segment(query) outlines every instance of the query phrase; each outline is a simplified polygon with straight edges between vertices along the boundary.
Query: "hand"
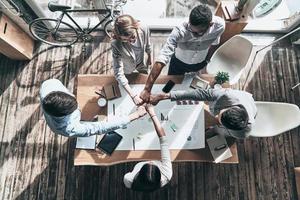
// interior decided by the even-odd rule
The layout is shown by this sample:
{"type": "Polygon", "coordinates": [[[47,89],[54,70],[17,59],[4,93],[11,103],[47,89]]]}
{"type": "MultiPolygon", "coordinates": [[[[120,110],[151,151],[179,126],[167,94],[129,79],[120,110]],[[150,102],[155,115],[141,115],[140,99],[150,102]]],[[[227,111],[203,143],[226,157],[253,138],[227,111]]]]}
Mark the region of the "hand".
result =
{"type": "Polygon", "coordinates": [[[155,95],[150,95],[149,103],[153,105],[157,105],[161,99],[159,94],[155,95]]]}
{"type": "Polygon", "coordinates": [[[143,101],[138,95],[136,95],[132,97],[132,99],[135,104],[136,105],[140,105],[144,102],[143,101]]]}
{"type": "Polygon", "coordinates": [[[146,63],[147,66],[152,65],[152,63],[151,56],[148,56],[146,63]]]}
{"type": "Polygon", "coordinates": [[[150,99],[150,92],[144,89],[140,94],[140,96],[139,96],[143,101],[143,103],[148,103],[150,99]]]}

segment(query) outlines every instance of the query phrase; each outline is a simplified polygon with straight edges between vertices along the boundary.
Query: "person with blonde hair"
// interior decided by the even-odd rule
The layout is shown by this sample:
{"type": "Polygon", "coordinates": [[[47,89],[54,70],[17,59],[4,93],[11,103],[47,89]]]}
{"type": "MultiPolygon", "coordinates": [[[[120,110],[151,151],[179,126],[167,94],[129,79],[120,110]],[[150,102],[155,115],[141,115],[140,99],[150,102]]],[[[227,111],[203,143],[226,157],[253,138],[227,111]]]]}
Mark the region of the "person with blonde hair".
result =
{"type": "Polygon", "coordinates": [[[131,88],[125,75],[130,74],[136,71],[140,73],[148,74],[148,66],[152,64],[151,61],[150,35],[149,30],[146,26],[142,26],[139,22],[129,15],[122,15],[115,19],[113,34],[113,40],[111,44],[112,48],[113,60],[113,68],[115,77],[119,83],[119,84],[123,86],[132,99],[136,105],[142,102],[138,94],[135,93],[131,88]],[[147,56],[146,65],[144,61],[145,57],[144,55],[146,51],[147,56]]]}

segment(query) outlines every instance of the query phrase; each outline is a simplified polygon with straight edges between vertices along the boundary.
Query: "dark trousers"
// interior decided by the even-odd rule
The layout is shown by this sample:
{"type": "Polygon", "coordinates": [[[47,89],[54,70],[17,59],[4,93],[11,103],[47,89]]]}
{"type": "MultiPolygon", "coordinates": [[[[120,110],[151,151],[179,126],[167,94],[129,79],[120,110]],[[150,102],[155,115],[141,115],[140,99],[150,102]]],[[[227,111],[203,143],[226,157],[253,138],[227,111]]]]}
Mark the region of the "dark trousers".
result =
{"type": "Polygon", "coordinates": [[[203,62],[195,64],[187,64],[181,61],[175,57],[175,55],[174,54],[171,58],[169,68],[168,75],[183,75],[187,72],[195,72],[200,70],[206,66],[207,65],[207,61],[205,59],[203,62]]]}

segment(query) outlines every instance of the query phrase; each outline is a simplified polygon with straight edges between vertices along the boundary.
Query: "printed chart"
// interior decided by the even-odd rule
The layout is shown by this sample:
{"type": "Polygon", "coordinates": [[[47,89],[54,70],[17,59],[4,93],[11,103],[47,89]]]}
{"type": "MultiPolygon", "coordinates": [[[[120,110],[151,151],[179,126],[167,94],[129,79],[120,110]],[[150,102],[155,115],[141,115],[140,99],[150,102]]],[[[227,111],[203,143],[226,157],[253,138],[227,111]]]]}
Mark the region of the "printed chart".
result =
{"type": "MultiPolygon", "coordinates": [[[[154,107],[155,111],[165,130],[169,145],[169,149],[197,149],[205,147],[204,115],[203,102],[190,101],[178,102],[173,102],[169,100],[164,100],[154,107]]],[[[159,150],[160,148],[159,140],[149,115],[147,115],[131,123],[124,129],[115,130],[124,137],[116,150],[159,150]]],[[[108,120],[115,116],[125,116],[134,111],[136,108],[130,97],[122,87],[120,87],[122,97],[108,101],[108,120]]],[[[162,92],[163,84],[155,84],[152,89],[153,94],[162,92]]],[[[135,93],[138,94],[143,90],[144,85],[140,84],[135,85],[131,85],[135,93]]],[[[173,90],[182,89],[182,84],[174,86],[173,90]]]]}

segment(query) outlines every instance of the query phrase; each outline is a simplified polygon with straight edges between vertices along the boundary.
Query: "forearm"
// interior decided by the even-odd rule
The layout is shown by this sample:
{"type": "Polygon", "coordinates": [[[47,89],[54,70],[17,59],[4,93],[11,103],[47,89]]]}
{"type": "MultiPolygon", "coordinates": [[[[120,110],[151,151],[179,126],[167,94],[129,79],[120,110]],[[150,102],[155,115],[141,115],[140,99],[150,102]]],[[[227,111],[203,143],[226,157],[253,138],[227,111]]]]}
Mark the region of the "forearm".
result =
{"type": "Polygon", "coordinates": [[[217,45],[212,45],[211,47],[210,45],[210,49],[209,47],[208,53],[205,59],[206,61],[210,61],[211,58],[213,54],[216,50],[218,47],[217,45]]]}
{"type": "Polygon", "coordinates": [[[108,122],[87,122],[81,121],[77,123],[72,124],[68,126],[66,131],[70,137],[86,137],[97,134],[100,134],[112,131],[120,128],[124,128],[129,122],[129,118],[128,117],[124,117],[120,118],[121,117],[118,117],[114,118],[108,122]]]}
{"type": "Polygon", "coordinates": [[[161,72],[162,68],[166,65],[164,64],[159,62],[155,62],[155,63],[152,70],[151,71],[150,75],[149,75],[145,86],[145,90],[148,90],[146,91],[150,92],[154,83],[161,72]]]}
{"type": "Polygon", "coordinates": [[[153,114],[154,115],[151,115],[152,122],[153,122],[156,132],[158,136],[158,137],[162,137],[166,135],[165,134],[163,127],[162,127],[160,122],[157,116],[153,114]]]}
{"type": "Polygon", "coordinates": [[[124,88],[131,98],[134,98],[135,94],[136,95],[133,91],[129,85],[130,84],[127,84],[123,85],[124,88]]]}
{"type": "Polygon", "coordinates": [[[170,99],[171,97],[170,93],[159,93],[161,94],[157,94],[157,98],[159,101],[164,100],[170,99]]]}
{"type": "Polygon", "coordinates": [[[146,110],[145,112],[144,110],[145,113],[143,114],[141,114],[137,111],[134,112],[130,114],[129,113],[129,118],[130,122],[135,120],[138,119],[146,114],[146,110]]]}
{"type": "Polygon", "coordinates": [[[185,90],[171,91],[170,94],[170,99],[173,100],[189,100],[206,101],[211,101],[216,99],[217,98],[215,94],[214,95],[213,90],[209,89],[205,90],[206,89],[188,89],[190,90],[185,90]]]}

